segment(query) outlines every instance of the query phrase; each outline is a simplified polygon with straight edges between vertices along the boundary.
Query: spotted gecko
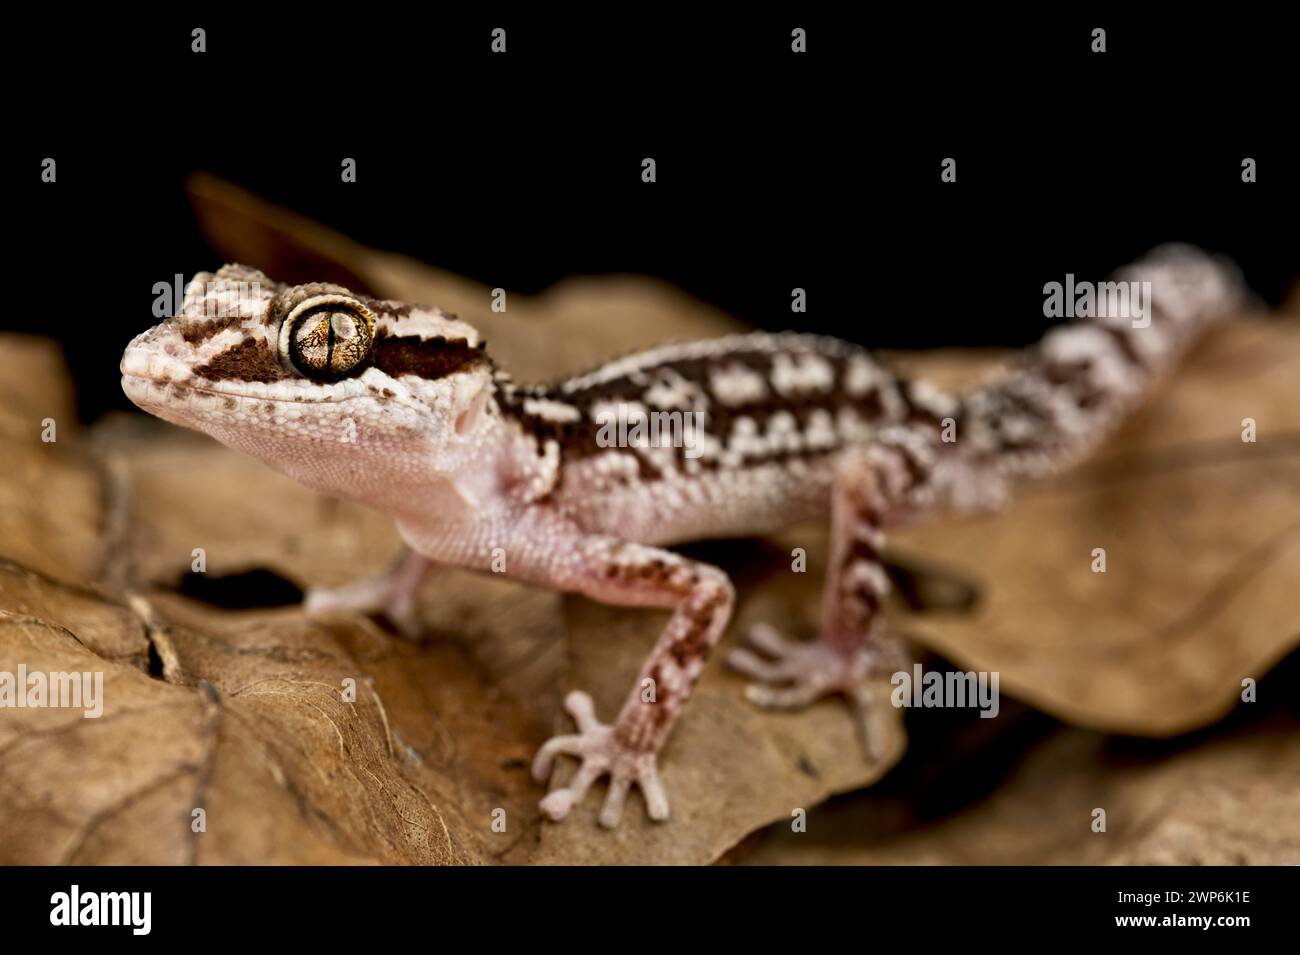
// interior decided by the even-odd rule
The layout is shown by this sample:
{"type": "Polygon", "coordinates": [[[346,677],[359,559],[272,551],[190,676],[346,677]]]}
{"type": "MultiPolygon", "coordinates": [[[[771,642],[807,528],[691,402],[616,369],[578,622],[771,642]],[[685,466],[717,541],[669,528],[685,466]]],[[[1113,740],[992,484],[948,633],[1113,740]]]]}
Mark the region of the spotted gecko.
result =
{"type": "Polygon", "coordinates": [[[1242,288],[1232,267],[1186,246],[1165,246],[1116,276],[1120,281],[1153,283],[1149,323],[1116,316],[1060,324],[990,383],[956,396],[896,374],[858,345],[814,335],[752,333],[654,348],[550,385],[523,386],[496,367],[474,327],[438,309],[376,299],[328,283],[285,286],[250,268],[232,264],[194,278],[176,315],[131,340],[121,361],[122,387],[133,402],[162,419],[206,433],[320,491],[358,501],[391,515],[407,547],[388,572],[335,589],[311,589],[304,600],[307,613],[381,612],[404,632],[419,632],[415,595],[436,564],[503,572],[513,579],[618,605],[673,611],[613,724],[601,723],[587,693],[572,691],[564,703],[578,730],[546,741],[531,768],[544,783],[560,753],[579,759],[576,774],[541,798],[542,812],[563,819],[600,777],[610,777],[599,822],[616,827],[632,784],[639,786],[650,819],[666,820],[670,809],[655,761],[731,615],[735,592],[723,570],[664,548],[691,539],[768,533],[791,523],[829,515],[832,541],[818,638],[804,643],[758,624],[727,662],[752,679],[747,697],[761,707],[798,708],[830,693],[849,699],[871,756],[880,756],[871,718],[881,704],[880,677],[906,657],[881,624],[881,606],[889,587],[881,556],[889,526],[940,509],[997,506],[1015,478],[1058,469],[1100,440],[1201,329],[1237,306],[1242,288]]]}

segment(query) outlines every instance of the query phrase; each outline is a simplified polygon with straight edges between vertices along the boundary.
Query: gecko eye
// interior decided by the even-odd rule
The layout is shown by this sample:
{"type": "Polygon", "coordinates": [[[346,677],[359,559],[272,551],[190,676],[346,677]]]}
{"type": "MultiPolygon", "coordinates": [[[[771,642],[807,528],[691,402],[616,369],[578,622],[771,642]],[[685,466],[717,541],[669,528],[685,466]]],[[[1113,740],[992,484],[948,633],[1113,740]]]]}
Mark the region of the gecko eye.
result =
{"type": "Polygon", "coordinates": [[[296,369],[309,378],[324,381],[333,381],[347,376],[362,368],[369,355],[372,341],[373,316],[360,304],[334,300],[324,302],[304,303],[285,320],[288,358],[296,369]]]}

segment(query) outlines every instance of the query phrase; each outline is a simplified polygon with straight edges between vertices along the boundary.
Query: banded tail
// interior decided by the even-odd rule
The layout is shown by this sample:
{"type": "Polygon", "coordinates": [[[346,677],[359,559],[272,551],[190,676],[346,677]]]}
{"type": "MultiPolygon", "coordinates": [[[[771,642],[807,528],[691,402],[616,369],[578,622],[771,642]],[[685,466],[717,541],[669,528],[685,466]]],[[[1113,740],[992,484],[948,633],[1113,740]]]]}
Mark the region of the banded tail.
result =
{"type": "Polygon", "coordinates": [[[1072,321],[1049,332],[1039,344],[1025,351],[1008,375],[964,398],[962,423],[975,464],[988,464],[1007,477],[1039,475],[1059,469],[1098,444],[1144,396],[1203,330],[1227,317],[1246,302],[1247,291],[1234,264],[1186,245],[1164,245],[1114,275],[1109,285],[1139,283],[1135,288],[1151,290],[1140,317],[1133,313],[1072,321]]]}

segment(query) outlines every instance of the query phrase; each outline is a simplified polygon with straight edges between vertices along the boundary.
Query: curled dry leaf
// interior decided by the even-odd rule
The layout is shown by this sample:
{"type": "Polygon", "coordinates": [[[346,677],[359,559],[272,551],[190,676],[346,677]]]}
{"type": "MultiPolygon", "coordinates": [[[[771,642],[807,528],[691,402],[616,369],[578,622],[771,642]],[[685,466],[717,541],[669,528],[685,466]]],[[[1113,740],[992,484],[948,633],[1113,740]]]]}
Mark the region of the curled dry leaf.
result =
{"type": "Polygon", "coordinates": [[[0,555],[48,576],[73,584],[89,583],[101,574],[106,554],[101,543],[107,508],[99,466],[79,439],[79,429],[60,351],[53,341],[7,334],[0,352],[0,458],[3,478],[0,482],[0,555]]]}

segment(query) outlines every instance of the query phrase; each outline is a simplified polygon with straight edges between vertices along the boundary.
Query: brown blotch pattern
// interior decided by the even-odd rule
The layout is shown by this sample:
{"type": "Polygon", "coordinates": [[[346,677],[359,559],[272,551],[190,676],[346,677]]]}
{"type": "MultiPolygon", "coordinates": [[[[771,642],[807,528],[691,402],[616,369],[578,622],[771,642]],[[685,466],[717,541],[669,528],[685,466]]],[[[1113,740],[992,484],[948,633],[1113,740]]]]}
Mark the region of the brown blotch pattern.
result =
{"type": "Polygon", "coordinates": [[[278,359],[276,352],[264,342],[249,336],[236,345],[215,356],[207,363],[195,369],[195,374],[210,380],[235,380],[265,382],[281,380],[287,376],[278,359]]]}
{"type": "Polygon", "coordinates": [[[437,379],[456,373],[489,368],[490,364],[485,352],[483,343],[471,345],[464,339],[448,339],[442,336],[426,339],[415,336],[395,336],[381,333],[375,337],[371,361],[376,368],[393,377],[405,374],[414,375],[427,379],[437,379]]]}
{"type": "Polygon", "coordinates": [[[188,321],[182,324],[180,328],[181,337],[189,344],[195,345],[212,337],[227,329],[241,325],[246,319],[242,316],[235,313],[206,321],[188,321]]]}

